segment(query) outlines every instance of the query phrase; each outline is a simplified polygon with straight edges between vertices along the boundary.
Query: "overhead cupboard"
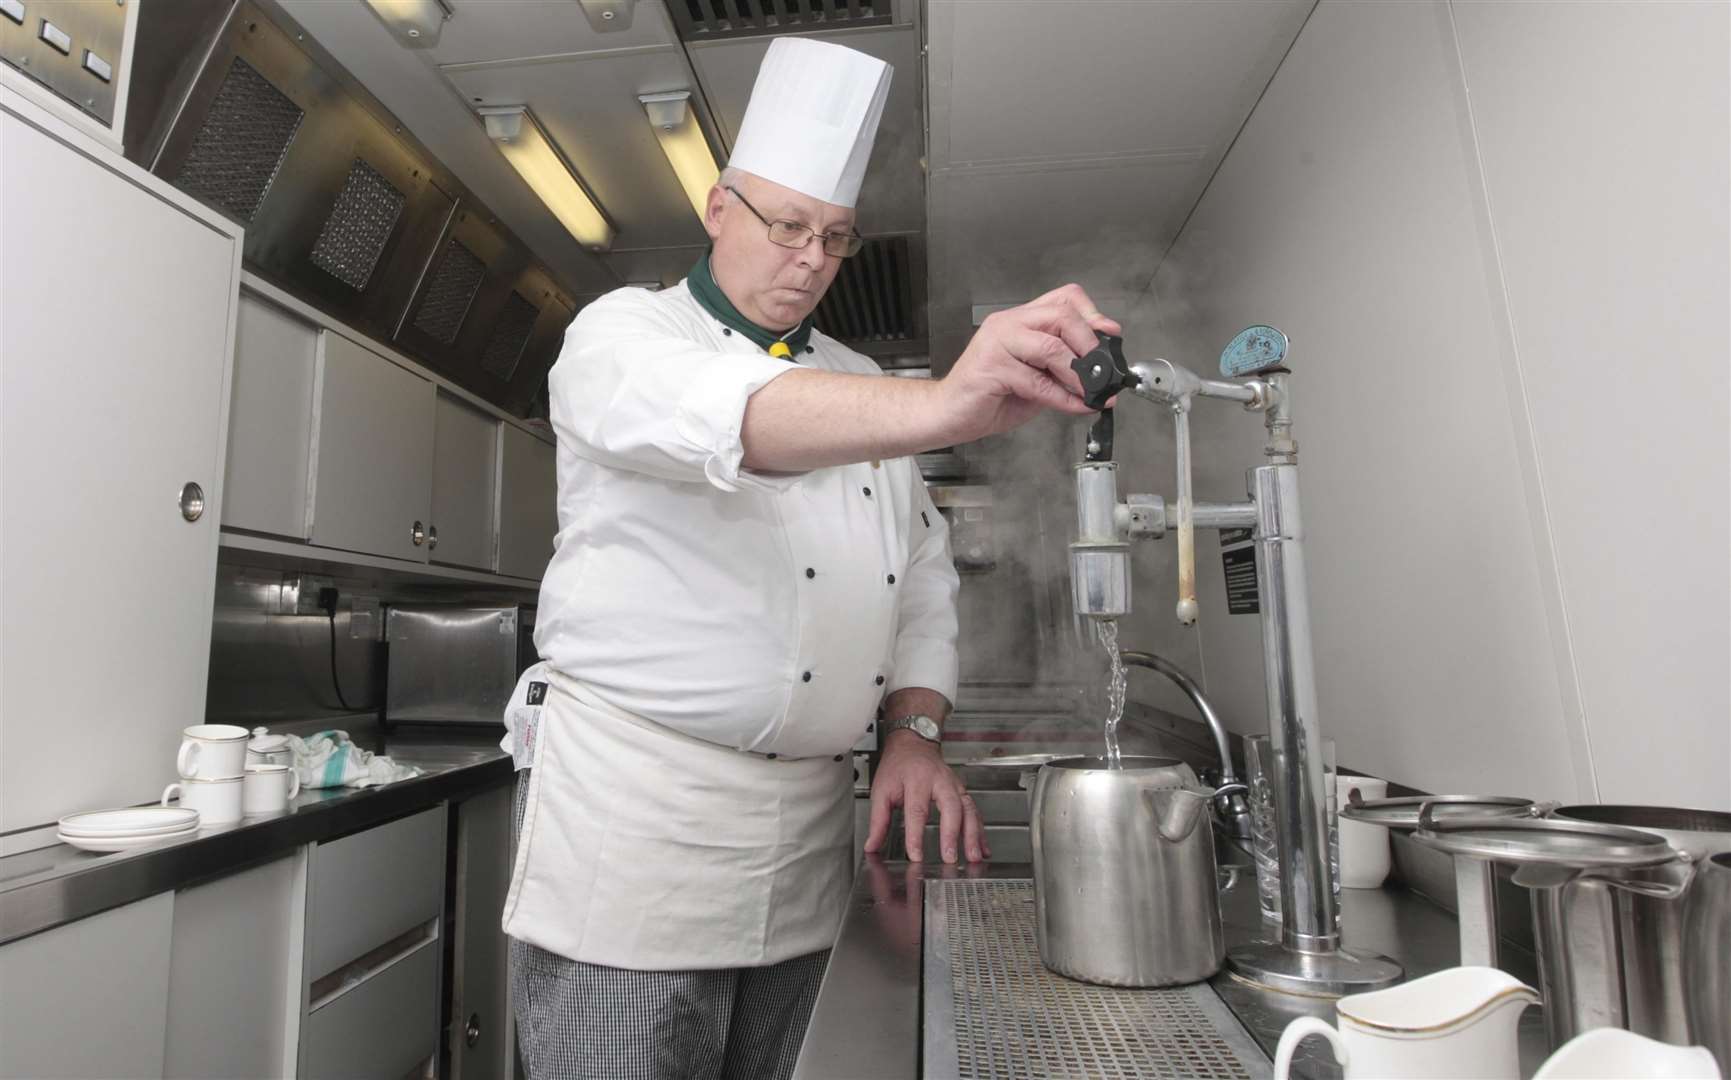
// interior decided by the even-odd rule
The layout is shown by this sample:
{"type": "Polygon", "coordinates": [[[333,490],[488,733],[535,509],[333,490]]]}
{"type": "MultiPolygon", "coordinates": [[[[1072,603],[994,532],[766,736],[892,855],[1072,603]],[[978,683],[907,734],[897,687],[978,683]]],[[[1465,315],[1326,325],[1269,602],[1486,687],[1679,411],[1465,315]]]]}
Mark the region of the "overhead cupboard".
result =
{"type": "Polygon", "coordinates": [[[229,546],[249,546],[236,532],[303,543],[340,562],[345,552],[427,566],[458,568],[519,579],[515,584],[538,581],[550,556],[555,528],[554,449],[551,438],[365,338],[338,326],[249,274],[240,295],[227,474],[228,491],[221,520],[229,546]]]}

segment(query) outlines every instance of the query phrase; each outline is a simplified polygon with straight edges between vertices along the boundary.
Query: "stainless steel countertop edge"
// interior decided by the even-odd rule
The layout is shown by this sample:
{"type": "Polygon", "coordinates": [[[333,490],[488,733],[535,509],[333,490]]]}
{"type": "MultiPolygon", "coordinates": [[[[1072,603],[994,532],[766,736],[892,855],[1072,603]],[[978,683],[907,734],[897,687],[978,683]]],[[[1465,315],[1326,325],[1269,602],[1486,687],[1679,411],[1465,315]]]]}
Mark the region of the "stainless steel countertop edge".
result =
{"type": "MultiPolygon", "coordinates": [[[[180,842],[79,861],[63,870],[24,878],[15,885],[0,888],[0,946],[165,891],[180,889],[271,861],[304,845],[333,839],[508,782],[514,774],[509,756],[496,749],[472,755],[476,760],[455,763],[416,777],[381,786],[322,792],[287,813],[214,830],[180,842]]],[[[8,856],[8,860],[24,858],[36,853],[8,856]]]]}

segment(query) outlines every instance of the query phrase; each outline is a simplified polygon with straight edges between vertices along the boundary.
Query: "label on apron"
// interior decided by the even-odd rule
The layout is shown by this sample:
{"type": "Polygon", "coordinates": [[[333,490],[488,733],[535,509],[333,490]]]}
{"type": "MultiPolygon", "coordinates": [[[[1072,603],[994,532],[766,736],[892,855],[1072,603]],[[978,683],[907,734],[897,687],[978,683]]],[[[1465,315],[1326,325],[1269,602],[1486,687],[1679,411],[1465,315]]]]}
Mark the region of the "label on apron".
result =
{"type": "Polygon", "coordinates": [[[513,757],[513,770],[520,771],[533,765],[539,725],[549,688],[549,664],[540,662],[525,670],[519,679],[504,712],[503,720],[507,733],[499,746],[513,757]]]}

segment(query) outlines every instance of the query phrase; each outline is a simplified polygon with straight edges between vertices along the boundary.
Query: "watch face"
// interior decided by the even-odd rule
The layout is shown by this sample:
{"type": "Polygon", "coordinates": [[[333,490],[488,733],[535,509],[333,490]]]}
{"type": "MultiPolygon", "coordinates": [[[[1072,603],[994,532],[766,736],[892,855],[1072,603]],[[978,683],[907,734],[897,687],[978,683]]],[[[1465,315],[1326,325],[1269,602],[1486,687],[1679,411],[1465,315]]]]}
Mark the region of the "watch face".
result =
{"type": "Polygon", "coordinates": [[[898,726],[905,727],[926,739],[935,742],[941,740],[941,731],[935,720],[928,716],[922,715],[916,715],[903,718],[898,726]]]}

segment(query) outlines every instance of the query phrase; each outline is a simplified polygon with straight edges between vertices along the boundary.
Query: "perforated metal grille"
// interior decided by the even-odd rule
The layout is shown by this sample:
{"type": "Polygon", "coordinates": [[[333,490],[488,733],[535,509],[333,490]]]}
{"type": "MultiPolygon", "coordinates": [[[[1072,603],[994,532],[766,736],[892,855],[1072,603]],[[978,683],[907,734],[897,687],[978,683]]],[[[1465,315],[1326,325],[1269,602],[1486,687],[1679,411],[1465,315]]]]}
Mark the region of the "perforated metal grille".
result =
{"type": "Polygon", "coordinates": [[[1241,1078],[1249,1080],[1250,1070],[1218,1031],[1201,995],[1213,994],[1205,985],[1165,989],[1131,990],[1091,986],[1050,973],[1038,958],[1032,882],[983,880],[934,882],[943,887],[960,1076],[972,1080],[1007,1078],[1038,1080],[1051,1077],[1130,1078],[1241,1078]]]}
{"type": "Polygon", "coordinates": [[[175,181],[179,187],[203,201],[234,214],[244,222],[251,222],[271,185],[303,119],[304,112],[244,60],[237,58],[232,64],[209,109],[175,181]]]}
{"type": "Polygon", "coordinates": [[[858,255],[843,261],[836,277],[815,312],[815,323],[824,333],[846,342],[911,340],[914,331],[908,246],[905,237],[867,239],[858,255]]]}
{"type": "Polygon", "coordinates": [[[484,371],[506,382],[512,378],[540,313],[537,306],[513,290],[495,327],[493,335],[482,355],[481,366],[484,371]]]}
{"type": "Polygon", "coordinates": [[[670,0],[667,6],[679,37],[687,41],[880,25],[889,23],[892,17],[891,0],[670,0]]]}
{"type": "Polygon", "coordinates": [[[447,346],[454,341],[485,273],[485,267],[481,260],[459,241],[452,239],[446,245],[430,277],[429,283],[413,321],[415,327],[447,346]]]}
{"type": "Polygon", "coordinates": [[[406,197],[364,160],[356,159],[312,250],[311,262],[357,291],[364,290],[405,204],[406,197]]]}

